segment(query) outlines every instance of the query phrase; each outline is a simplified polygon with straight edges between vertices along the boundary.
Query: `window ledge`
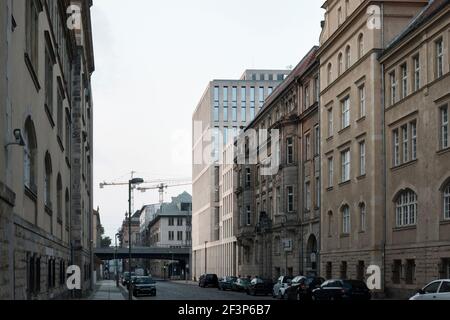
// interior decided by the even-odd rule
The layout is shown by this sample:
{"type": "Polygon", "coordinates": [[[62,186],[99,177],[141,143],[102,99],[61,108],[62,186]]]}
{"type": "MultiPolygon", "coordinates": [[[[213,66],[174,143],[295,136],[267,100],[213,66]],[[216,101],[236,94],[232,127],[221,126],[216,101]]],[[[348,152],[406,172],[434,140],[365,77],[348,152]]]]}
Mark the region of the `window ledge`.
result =
{"type": "Polygon", "coordinates": [[[330,136],[325,140],[328,142],[332,141],[334,137],[332,134],[331,136],[330,136]]]}
{"type": "Polygon", "coordinates": [[[416,160],[409,161],[405,163],[399,165],[391,168],[392,171],[396,171],[415,164],[418,162],[418,159],[414,159],[416,160]]]}
{"type": "Polygon", "coordinates": [[[416,230],[417,228],[416,224],[411,226],[407,226],[397,227],[393,228],[393,232],[397,232],[409,230],[416,230]]]}
{"type": "Polygon", "coordinates": [[[448,147],[444,149],[441,149],[435,153],[439,154],[438,155],[446,154],[446,153],[450,152],[450,147],[448,147]]]}
{"type": "Polygon", "coordinates": [[[45,205],[45,212],[50,216],[54,215],[53,214],[53,212],[51,208],[47,205],[45,205]]]}
{"type": "Polygon", "coordinates": [[[357,180],[362,180],[366,178],[366,174],[364,174],[359,176],[358,175],[357,180]]]}
{"type": "Polygon", "coordinates": [[[47,104],[44,105],[45,111],[49,121],[52,128],[52,130],[55,126],[55,123],[53,119],[53,117],[49,108],[47,104]]]}
{"type": "Polygon", "coordinates": [[[366,120],[366,116],[363,116],[358,119],[355,121],[358,123],[362,122],[366,120]]]}
{"type": "Polygon", "coordinates": [[[445,219],[441,221],[440,224],[441,225],[450,225],[450,219],[445,219]]]}
{"type": "Polygon", "coordinates": [[[339,187],[342,187],[347,185],[351,183],[351,180],[349,180],[339,183],[339,187]]]}
{"type": "Polygon", "coordinates": [[[59,134],[58,136],[57,134],[57,139],[59,147],[60,147],[62,153],[63,151],[63,154],[65,150],[61,139],[59,134]]]}
{"type": "Polygon", "coordinates": [[[346,233],[344,233],[340,235],[340,238],[349,238],[350,236],[350,234],[346,233]]]}
{"type": "Polygon", "coordinates": [[[36,203],[37,201],[37,192],[33,191],[30,187],[26,186],[25,187],[25,195],[29,198],[34,202],[36,203]]]}
{"type": "Polygon", "coordinates": [[[328,192],[335,190],[334,189],[334,187],[332,186],[330,187],[329,187],[325,190],[328,192]]]}
{"type": "Polygon", "coordinates": [[[350,130],[351,126],[350,125],[344,128],[339,131],[338,132],[339,135],[343,134],[344,132],[350,130]]]}

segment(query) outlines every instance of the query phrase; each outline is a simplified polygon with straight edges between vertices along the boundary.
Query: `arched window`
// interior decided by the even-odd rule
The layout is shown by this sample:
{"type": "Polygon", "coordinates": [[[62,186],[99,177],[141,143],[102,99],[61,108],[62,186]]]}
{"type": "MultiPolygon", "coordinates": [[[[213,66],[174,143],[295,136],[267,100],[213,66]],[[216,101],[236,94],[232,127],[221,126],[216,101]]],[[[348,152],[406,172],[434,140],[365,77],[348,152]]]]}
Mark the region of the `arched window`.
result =
{"type": "Polygon", "coordinates": [[[450,181],[445,188],[443,196],[444,200],[444,219],[446,220],[450,220],[450,181]]]}
{"type": "Polygon", "coordinates": [[[69,191],[70,190],[66,189],[65,194],[65,223],[66,227],[69,227],[70,225],[70,198],[69,191]]]}
{"type": "Polygon", "coordinates": [[[341,75],[343,71],[343,57],[342,53],[339,53],[338,58],[338,75],[341,75]]]}
{"type": "Polygon", "coordinates": [[[327,67],[327,83],[328,85],[331,84],[332,78],[332,65],[330,62],[327,67]]]}
{"type": "Polygon", "coordinates": [[[44,173],[45,171],[44,184],[44,197],[45,205],[50,209],[52,209],[51,198],[52,192],[52,164],[50,155],[47,151],[45,158],[45,168],[44,173]]]}
{"type": "Polygon", "coordinates": [[[364,54],[364,37],[362,33],[361,33],[358,38],[358,58],[362,58],[364,54]]]}
{"type": "Polygon", "coordinates": [[[25,133],[24,138],[25,142],[24,151],[24,158],[23,162],[24,166],[24,183],[27,188],[36,194],[37,193],[36,180],[36,168],[37,146],[37,142],[34,125],[30,117],[25,121],[25,133]]]}
{"type": "Polygon", "coordinates": [[[346,58],[345,58],[346,60],[345,62],[346,66],[345,64],[346,69],[350,68],[351,62],[351,51],[350,46],[347,46],[346,49],[346,53],[345,51],[346,58]]]}
{"type": "Polygon", "coordinates": [[[342,218],[343,228],[342,233],[345,234],[350,234],[351,228],[350,209],[351,208],[347,205],[344,205],[342,208],[342,218]]]}
{"type": "Polygon", "coordinates": [[[59,224],[62,224],[62,217],[63,217],[62,213],[63,205],[62,200],[63,202],[62,193],[62,181],[61,176],[62,175],[58,174],[57,181],[57,220],[59,224]]]}
{"type": "Polygon", "coordinates": [[[405,190],[397,197],[396,204],[396,221],[397,227],[411,226],[416,225],[417,213],[417,194],[411,190],[405,190]]]}
{"type": "Polygon", "coordinates": [[[365,230],[366,232],[366,222],[367,224],[366,217],[367,219],[366,212],[366,207],[365,203],[361,203],[359,206],[360,212],[360,231],[364,232],[365,230]]]}

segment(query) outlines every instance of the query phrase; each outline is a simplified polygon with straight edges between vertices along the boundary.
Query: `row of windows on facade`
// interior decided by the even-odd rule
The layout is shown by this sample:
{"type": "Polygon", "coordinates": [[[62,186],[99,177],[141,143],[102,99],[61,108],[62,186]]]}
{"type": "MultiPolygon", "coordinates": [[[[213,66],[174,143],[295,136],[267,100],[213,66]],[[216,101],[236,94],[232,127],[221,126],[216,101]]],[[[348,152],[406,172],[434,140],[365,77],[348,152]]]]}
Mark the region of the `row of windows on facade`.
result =
{"type": "MultiPolygon", "coordinates": [[[[66,274],[67,262],[63,259],[57,259],[53,257],[49,257],[42,261],[42,257],[32,253],[27,253],[27,271],[28,275],[27,284],[27,288],[28,294],[36,296],[42,293],[41,282],[41,276],[43,264],[46,264],[47,273],[46,286],[47,292],[56,289],[61,289],[65,290],[66,286],[66,274]]],[[[85,282],[91,278],[90,264],[85,264],[83,272],[85,282]]]]}
{"type": "MultiPolygon", "coordinates": [[[[220,88],[216,86],[214,89],[214,112],[213,116],[215,122],[221,121],[219,112],[221,104],[223,110],[223,121],[226,122],[230,121],[234,122],[238,122],[238,87],[232,87],[231,92],[231,97],[229,94],[229,88],[225,86],[221,88],[222,94],[222,100],[220,97],[220,88]],[[229,107],[231,107],[231,120],[229,116],[229,107]],[[231,106],[229,103],[231,100],[231,106]]],[[[241,110],[240,114],[241,118],[241,122],[247,122],[247,87],[241,87],[240,100],[240,106],[241,110]]],[[[273,90],[273,87],[268,87],[267,90],[263,87],[259,87],[258,96],[258,106],[259,110],[263,107],[266,97],[272,94],[273,90]]],[[[256,114],[256,87],[250,87],[250,121],[254,119],[256,114]]]]}
{"type": "MultiPolygon", "coordinates": [[[[405,98],[412,92],[415,92],[419,90],[421,86],[421,68],[420,55],[416,54],[412,56],[411,62],[407,61],[404,62],[400,65],[399,70],[395,69],[389,72],[389,76],[390,100],[389,98],[390,105],[393,105],[405,98]],[[410,71],[409,65],[412,64],[412,70],[410,71]],[[399,84],[398,73],[400,76],[400,86],[399,84]],[[410,82],[409,78],[412,78],[412,85],[410,82]]],[[[435,69],[434,73],[436,80],[444,75],[444,45],[443,38],[440,38],[435,41],[435,56],[434,61],[435,69]]]]}
{"type": "MultiPolygon", "coordinates": [[[[56,206],[58,223],[62,223],[63,209],[63,200],[65,203],[65,210],[66,226],[69,225],[70,199],[68,187],[65,190],[65,198],[63,198],[63,192],[62,177],[59,172],[55,180],[54,180],[53,175],[52,160],[48,151],[42,164],[44,175],[44,179],[43,183],[44,187],[44,202],[46,209],[52,211],[53,209],[52,201],[53,189],[53,184],[56,180],[56,194],[57,202],[56,206]]],[[[37,188],[36,183],[39,164],[37,148],[37,140],[33,122],[29,117],[25,124],[25,132],[24,139],[25,141],[23,162],[24,166],[24,184],[27,190],[32,192],[33,196],[37,196],[37,188]]]]}
{"type": "Polygon", "coordinates": [[[251,80],[254,81],[282,81],[284,80],[286,76],[283,74],[276,74],[268,73],[270,74],[263,73],[255,74],[257,73],[252,73],[251,76],[251,80]]]}
{"type": "MultiPolygon", "coordinates": [[[[175,239],[175,231],[168,231],[168,239],[169,241],[184,241],[184,239],[187,241],[191,241],[192,239],[192,235],[191,231],[186,231],[185,233],[185,237],[183,240],[183,231],[178,231],[176,232],[177,236],[176,240],[175,239]]],[[[155,240],[158,241],[158,240],[159,239],[155,240]]]]}
{"type": "MultiPolygon", "coordinates": [[[[183,224],[184,218],[178,217],[176,220],[177,226],[183,226],[183,224]]],[[[174,217],[170,217],[169,220],[168,225],[171,226],[175,226],[175,219],[174,217]]],[[[189,217],[187,218],[186,219],[186,226],[190,226],[191,224],[191,218],[189,217]]]]}

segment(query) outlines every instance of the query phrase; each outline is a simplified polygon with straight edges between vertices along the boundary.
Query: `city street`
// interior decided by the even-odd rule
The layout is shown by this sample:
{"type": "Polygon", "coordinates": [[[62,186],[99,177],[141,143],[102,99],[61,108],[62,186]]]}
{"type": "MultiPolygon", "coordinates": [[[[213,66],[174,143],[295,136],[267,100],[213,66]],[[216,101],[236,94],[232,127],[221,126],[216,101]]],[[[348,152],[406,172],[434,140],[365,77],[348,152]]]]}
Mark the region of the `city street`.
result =
{"type": "Polygon", "coordinates": [[[161,281],[157,281],[156,285],[157,291],[156,297],[144,296],[136,298],[139,300],[273,300],[271,296],[251,296],[243,293],[228,291],[220,291],[216,288],[200,288],[199,286],[189,283],[161,281]]]}

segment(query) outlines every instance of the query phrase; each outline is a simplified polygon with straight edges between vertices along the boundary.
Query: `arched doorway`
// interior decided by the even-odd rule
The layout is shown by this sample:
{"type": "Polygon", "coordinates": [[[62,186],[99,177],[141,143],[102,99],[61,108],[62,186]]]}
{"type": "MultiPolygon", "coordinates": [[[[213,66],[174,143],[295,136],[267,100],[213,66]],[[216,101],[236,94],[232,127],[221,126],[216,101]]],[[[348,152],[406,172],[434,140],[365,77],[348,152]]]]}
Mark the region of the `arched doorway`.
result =
{"type": "Polygon", "coordinates": [[[310,274],[313,275],[317,275],[318,257],[318,249],[317,240],[314,234],[312,234],[308,239],[307,243],[306,254],[306,270],[305,270],[308,275],[310,274]]]}

